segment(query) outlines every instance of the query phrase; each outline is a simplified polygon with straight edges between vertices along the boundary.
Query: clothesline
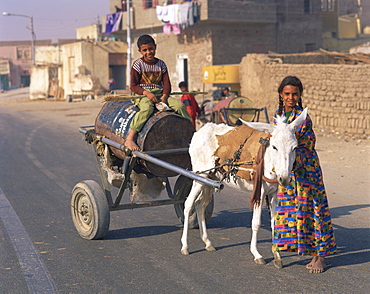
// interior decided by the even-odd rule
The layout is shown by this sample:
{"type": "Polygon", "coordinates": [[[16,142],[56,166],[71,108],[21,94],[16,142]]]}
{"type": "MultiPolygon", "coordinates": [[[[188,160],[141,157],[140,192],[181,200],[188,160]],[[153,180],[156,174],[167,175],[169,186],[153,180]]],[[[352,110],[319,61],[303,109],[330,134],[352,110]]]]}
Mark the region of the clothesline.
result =
{"type": "Polygon", "coordinates": [[[197,2],[187,2],[180,4],[174,4],[163,6],[156,6],[156,10],[157,18],[162,21],[163,27],[163,33],[170,34],[172,29],[173,34],[180,34],[182,30],[195,24],[200,20],[200,7],[197,2]]]}

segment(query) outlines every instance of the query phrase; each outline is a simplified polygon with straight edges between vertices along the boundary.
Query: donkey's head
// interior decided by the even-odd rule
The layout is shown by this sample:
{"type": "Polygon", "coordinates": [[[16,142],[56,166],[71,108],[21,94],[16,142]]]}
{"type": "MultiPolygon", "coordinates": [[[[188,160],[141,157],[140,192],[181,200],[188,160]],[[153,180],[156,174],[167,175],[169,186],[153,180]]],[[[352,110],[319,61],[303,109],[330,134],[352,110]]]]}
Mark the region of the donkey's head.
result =
{"type": "Polygon", "coordinates": [[[307,114],[307,109],[306,107],[299,117],[290,124],[285,123],[285,117],[277,117],[276,122],[277,122],[276,126],[265,123],[252,123],[241,121],[245,124],[257,130],[271,134],[270,142],[269,146],[266,150],[265,159],[265,164],[271,166],[277,177],[277,179],[280,185],[285,186],[289,184],[290,180],[290,174],[292,170],[295,159],[295,149],[297,148],[298,144],[295,133],[298,127],[302,125],[306,118],[307,114]]]}

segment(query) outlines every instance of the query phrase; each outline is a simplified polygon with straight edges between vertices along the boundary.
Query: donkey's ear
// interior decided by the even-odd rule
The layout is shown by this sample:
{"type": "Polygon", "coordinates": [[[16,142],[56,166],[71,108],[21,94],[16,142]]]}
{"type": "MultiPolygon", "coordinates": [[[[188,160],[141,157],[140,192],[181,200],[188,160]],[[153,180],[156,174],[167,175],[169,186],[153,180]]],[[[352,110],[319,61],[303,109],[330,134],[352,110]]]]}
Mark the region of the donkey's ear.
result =
{"type": "Polygon", "coordinates": [[[253,122],[247,122],[240,118],[239,119],[243,124],[248,126],[254,129],[259,131],[264,132],[271,134],[274,130],[275,128],[276,127],[272,125],[267,123],[253,122]]]}
{"type": "Polygon", "coordinates": [[[303,124],[307,117],[308,108],[306,107],[299,116],[298,118],[293,121],[290,125],[291,126],[296,129],[299,127],[303,124]]]}

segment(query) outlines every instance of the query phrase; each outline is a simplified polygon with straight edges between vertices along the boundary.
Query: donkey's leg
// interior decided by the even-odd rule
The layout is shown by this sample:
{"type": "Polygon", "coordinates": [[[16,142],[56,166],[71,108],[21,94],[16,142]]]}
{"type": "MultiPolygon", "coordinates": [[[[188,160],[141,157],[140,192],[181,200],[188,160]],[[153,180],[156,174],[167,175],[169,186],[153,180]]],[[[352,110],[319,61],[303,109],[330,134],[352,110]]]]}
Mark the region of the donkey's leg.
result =
{"type": "MultiPolygon", "coordinates": [[[[272,238],[274,238],[274,216],[276,208],[276,191],[275,193],[268,195],[268,197],[270,205],[270,218],[272,234],[272,238]]],[[[273,250],[274,259],[273,263],[276,268],[282,268],[283,266],[283,265],[279,251],[275,251],[273,250]]]]}
{"type": "Polygon", "coordinates": [[[205,218],[205,207],[206,207],[205,203],[208,203],[208,198],[209,200],[211,196],[212,198],[212,191],[207,191],[210,190],[206,188],[203,192],[202,198],[201,200],[196,202],[195,205],[197,216],[199,228],[200,236],[202,240],[205,244],[206,245],[205,249],[208,251],[216,251],[216,249],[212,246],[211,242],[208,238],[208,237],[205,218]]]}
{"type": "Polygon", "coordinates": [[[261,198],[261,203],[258,205],[254,205],[253,211],[252,226],[252,235],[250,249],[251,253],[253,254],[255,263],[260,264],[265,264],[265,261],[261,254],[258,252],[257,245],[258,230],[259,230],[261,223],[261,217],[263,201],[261,198]]]}
{"type": "Polygon", "coordinates": [[[181,252],[184,255],[189,255],[187,238],[188,236],[189,218],[190,212],[194,204],[195,200],[201,192],[203,188],[201,184],[194,181],[190,192],[189,195],[184,204],[184,219],[183,232],[181,240],[182,245],[181,252]]]}

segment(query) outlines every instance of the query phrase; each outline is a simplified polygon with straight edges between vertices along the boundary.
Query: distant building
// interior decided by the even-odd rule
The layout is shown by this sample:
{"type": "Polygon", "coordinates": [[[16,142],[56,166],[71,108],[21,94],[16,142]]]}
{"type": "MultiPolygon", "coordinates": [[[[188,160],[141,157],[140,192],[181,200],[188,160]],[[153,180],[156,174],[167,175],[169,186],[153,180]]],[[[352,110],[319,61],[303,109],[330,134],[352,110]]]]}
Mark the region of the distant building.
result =
{"type": "Polygon", "coordinates": [[[108,78],[113,77],[116,81],[116,89],[126,89],[126,79],[127,47],[126,43],[107,41],[101,42],[97,41],[100,37],[101,33],[99,24],[86,27],[78,28],[76,32],[80,39],[63,39],[54,44],[49,40],[42,40],[36,41],[35,52],[35,66],[32,66],[31,49],[31,41],[0,41],[0,90],[7,90],[22,87],[30,87],[30,99],[44,99],[50,97],[64,99],[69,95],[83,91],[97,94],[108,90],[108,78]]]}
{"type": "Polygon", "coordinates": [[[370,0],[321,0],[322,17],[323,25],[323,41],[322,48],[329,51],[348,52],[351,47],[360,45],[370,40],[370,35],[367,34],[366,25],[369,21],[370,17],[370,0]]]}
{"type": "MultiPolygon", "coordinates": [[[[266,53],[270,51],[284,53],[305,52],[320,49],[322,41],[322,28],[320,0],[271,0],[237,1],[213,0],[191,1],[157,1],[153,0],[131,1],[131,11],[127,12],[121,0],[110,0],[110,11],[113,15],[117,11],[115,5],[122,8],[122,17],[116,30],[107,35],[125,41],[127,37],[127,29],[126,22],[128,12],[131,16],[131,27],[133,60],[140,57],[136,47],[137,38],[143,34],[149,34],[154,37],[158,46],[157,51],[157,57],[162,59],[167,63],[174,90],[178,90],[176,85],[183,80],[187,81],[191,89],[202,89],[202,70],[203,66],[234,64],[238,64],[246,53],[266,53]],[[183,9],[187,5],[192,5],[185,17],[191,15],[184,21],[183,9]]],[[[103,23],[103,33],[107,31],[103,23]]],[[[205,85],[206,89],[213,85],[205,85]]]]}
{"type": "MultiPolygon", "coordinates": [[[[0,41],[0,63],[5,65],[1,67],[0,74],[0,78],[2,89],[7,90],[12,88],[27,87],[30,85],[30,79],[32,67],[31,41],[0,41]]],[[[51,40],[39,40],[35,42],[35,47],[42,46],[47,46],[52,44],[51,40]]]]}
{"type": "Polygon", "coordinates": [[[120,89],[125,89],[127,52],[127,43],[106,41],[102,42],[91,40],[80,40],[59,46],[50,46],[38,47],[36,50],[36,66],[34,66],[32,73],[32,82],[30,88],[30,99],[41,99],[50,98],[65,99],[73,95],[79,96],[81,93],[97,95],[109,90],[108,79],[113,76],[116,80],[116,86],[120,89]]]}

